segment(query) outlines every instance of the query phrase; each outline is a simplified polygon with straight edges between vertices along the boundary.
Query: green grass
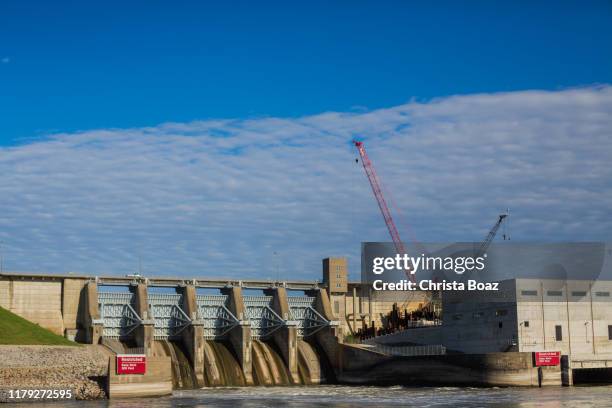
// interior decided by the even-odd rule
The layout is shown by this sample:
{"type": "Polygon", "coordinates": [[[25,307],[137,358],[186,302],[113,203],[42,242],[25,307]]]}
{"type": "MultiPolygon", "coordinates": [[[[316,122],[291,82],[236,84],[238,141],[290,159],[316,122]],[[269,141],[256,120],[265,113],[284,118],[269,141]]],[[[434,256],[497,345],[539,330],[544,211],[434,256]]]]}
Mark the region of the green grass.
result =
{"type": "Polygon", "coordinates": [[[63,345],[76,346],[78,344],[63,337],[55,334],[44,328],[4,309],[0,306],[0,345],[63,345]]]}

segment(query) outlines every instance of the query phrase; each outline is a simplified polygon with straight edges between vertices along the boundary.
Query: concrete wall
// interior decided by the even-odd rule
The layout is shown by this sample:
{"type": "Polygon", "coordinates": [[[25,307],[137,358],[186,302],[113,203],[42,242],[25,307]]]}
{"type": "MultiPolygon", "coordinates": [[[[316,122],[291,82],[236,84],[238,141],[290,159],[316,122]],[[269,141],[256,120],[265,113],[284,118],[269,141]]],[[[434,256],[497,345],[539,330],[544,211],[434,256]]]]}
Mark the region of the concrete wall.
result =
{"type": "Polygon", "coordinates": [[[116,375],[116,359],[113,355],[109,360],[108,393],[110,398],[149,397],[168,395],[172,394],[172,377],[171,360],[169,357],[147,356],[147,367],[145,375],[116,375]]]}
{"type": "Polygon", "coordinates": [[[84,328],[83,314],[86,310],[84,288],[89,279],[76,277],[44,276],[1,275],[0,280],[0,306],[31,321],[40,325],[59,335],[65,335],[70,338],[76,338],[78,332],[84,328]]]}
{"type": "MultiPolygon", "coordinates": [[[[342,344],[340,354],[342,363],[336,375],[340,382],[351,384],[410,385],[422,384],[443,385],[528,386],[536,386],[540,384],[538,377],[538,368],[533,366],[532,354],[515,352],[480,354],[465,354],[413,357],[393,357],[363,349],[357,346],[342,344]]],[[[561,385],[561,367],[542,367],[542,385],[561,385]]]]}
{"type": "Polygon", "coordinates": [[[529,352],[540,351],[559,351],[570,356],[572,367],[607,367],[612,365],[612,341],[609,337],[609,328],[612,324],[612,281],[570,281],[547,279],[519,279],[500,282],[500,292],[483,293],[477,292],[466,298],[464,294],[443,293],[444,307],[443,324],[440,328],[411,329],[397,334],[376,338],[376,342],[389,345],[410,343],[425,344],[444,344],[448,349],[468,353],[511,351],[529,352]],[[561,339],[556,338],[556,326],[561,327],[561,339]]]}
{"type": "MultiPolygon", "coordinates": [[[[0,305],[14,313],[19,315],[24,318],[40,325],[59,335],[64,335],[64,319],[62,315],[62,280],[0,280],[0,305]]],[[[73,325],[76,326],[76,320],[73,325]]]]}
{"type": "Polygon", "coordinates": [[[87,281],[83,279],[64,279],[63,282],[62,305],[62,313],[64,329],[67,337],[76,338],[78,330],[82,329],[83,325],[81,316],[84,311],[86,300],[85,288],[87,281]]]}
{"type": "Polygon", "coordinates": [[[530,280],[517,280],[517,324],[519,329],[520,351],[558,350],[577,358],[612,357],[612,342],[609,338],[608,326],[612,326],[612,282],[608,281],[592,282],[588,281],[530,280]],[[561,327],[561,341],[556,336],[556,325],[561,327]]]}
{"type": "Polygon", "coordinates": [[[12,282],[8,280],[0,280],[0,306],[6,309],[10,309],[11,303],[12,303],[11,299],[12,293],[12,282]]]}
{"type": "Polygon", "coordinates": [[[323,283],[328,287],[328,294],[341,293],[347,292],[348,263],[346,258],[325,258],[322,262],[323,269],[322,270],[323,283]]]}

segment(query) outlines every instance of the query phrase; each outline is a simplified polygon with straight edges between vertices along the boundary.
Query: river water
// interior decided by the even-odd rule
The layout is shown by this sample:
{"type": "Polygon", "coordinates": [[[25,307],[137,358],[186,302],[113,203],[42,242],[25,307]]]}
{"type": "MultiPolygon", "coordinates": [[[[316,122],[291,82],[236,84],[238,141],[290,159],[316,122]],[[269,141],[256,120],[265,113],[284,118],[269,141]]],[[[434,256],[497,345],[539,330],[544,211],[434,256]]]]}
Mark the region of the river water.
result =
{"type": "MultiPolygon", "coordinates": [[[[143,407],[164,408],[192,407],[213,408],[243,408],[266,407],[300,408],[321,407],[343,408],[356,407],[395,407],[402,406],[425,407],[495,407],[499,408],[522,407],[543,407],[547,408],[562,407],[612,407],[612,386],[517,388],[422,387],[417,388],[403,387],[337,386],[277,387],[210,388],[198,390],[176,391],[173,396],[161,398],[82,402],[78,401],[36,404],[35,407],[42,407],[131,408],[143,407]]],[[[13,406],[22,407],[28,404],[7,404],[3,407],[13,406]]]]}

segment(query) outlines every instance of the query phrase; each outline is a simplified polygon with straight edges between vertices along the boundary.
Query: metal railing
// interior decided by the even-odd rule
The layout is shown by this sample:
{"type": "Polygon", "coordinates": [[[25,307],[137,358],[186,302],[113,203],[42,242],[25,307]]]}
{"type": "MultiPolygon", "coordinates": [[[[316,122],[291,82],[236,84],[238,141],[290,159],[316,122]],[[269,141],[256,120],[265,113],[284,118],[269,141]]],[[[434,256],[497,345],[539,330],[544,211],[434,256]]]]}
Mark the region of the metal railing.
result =
{"type": "Polygon", "coordinates": [[[373,344],[376,339],[388,336],[393,336],[408,330],[423,328],[428,328],[437,327],[442,325],[442,320],[438,319],[433,320],[420,320],[408,321],[406,325],[400,328],[392,329],[376,329],[376,335],[370,330],[365,333],[366,334],[358,333],[357,336],[360,340],[358,341],[365,344],[373,344]]]}
{"type": "Polygon", "coordinates": [[[439,344],[433,345],[411,346],[391,346],[379,344],[373,344],[372,347],[375,351],[381,352],[381,353],[393,356],[421,356],[438,355],[442,355],[446,354],[446,347],[439,344]]]}

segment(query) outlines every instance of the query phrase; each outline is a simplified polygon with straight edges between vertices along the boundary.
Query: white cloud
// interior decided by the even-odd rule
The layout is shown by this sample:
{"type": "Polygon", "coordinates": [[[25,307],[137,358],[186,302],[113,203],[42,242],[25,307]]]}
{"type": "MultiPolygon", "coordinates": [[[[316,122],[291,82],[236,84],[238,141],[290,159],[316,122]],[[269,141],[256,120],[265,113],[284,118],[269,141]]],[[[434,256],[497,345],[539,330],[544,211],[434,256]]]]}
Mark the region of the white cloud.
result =
{"type": "Polygon", "coordinates": [[[612,87],[605,86],[554,92],[536,91],[459,96],[371,111],[343,113],[331,112],[293,119],[271,118],[170,123],[139,129],[114,129],[55,135],[44,141],[0,149],[0,240],[4,241],[5,263],[9,269],[62,272],[69,270],[94,274],[121,274],[135,271],[142,255],[144,272],[149,275],[277,277],[273,251],[279,252],[281,278],[319,278],[321,258],[331,255],[349,255],[354,278],[358,273],[360,241],[389,240],[362,168],[350,143],[352,137],[363,137],[374,164],[401,213],[396,215],[405,240],[414,234],[418,240],[481,240],[501,209],[512,208],[511,233],[514,240],[611,240],[612,170],[609,161],[612,154],[612,87]]]}

